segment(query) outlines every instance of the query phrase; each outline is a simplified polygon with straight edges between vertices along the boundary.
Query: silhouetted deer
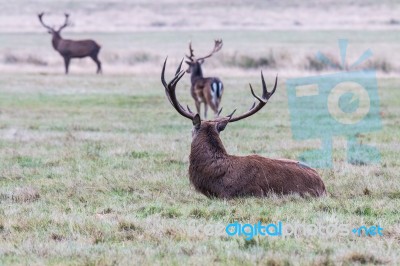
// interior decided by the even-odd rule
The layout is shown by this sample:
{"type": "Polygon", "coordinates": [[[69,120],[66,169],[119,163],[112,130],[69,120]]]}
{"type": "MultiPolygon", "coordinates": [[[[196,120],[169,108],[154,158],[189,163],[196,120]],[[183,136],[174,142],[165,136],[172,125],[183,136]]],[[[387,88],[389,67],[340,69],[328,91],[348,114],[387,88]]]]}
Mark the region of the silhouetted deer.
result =
{"type": "Polygon", "coordinates": [[[52,34],[52,44],[54,49],[59,52],[64,59],[65,67],[65,73],[68,74],[69,65],[71,58],[81,58],[90,56],[97,65],[97,73],[102,73],[101,64],[98,58],[98,54],[101,47],[95,41],[91,40],[71,40],[63,39],[60,34],[61,30],[70,25],[68,21],[69,14],[65,14],[65,21],[63,25],[57,30],[45,24],[42,19],[44,14],[43,12],[37,15],[40,22],[47,30],[48,28],[48,33],[52,34]]]}
{"type": "Polygon", "coordinates": [[[250,84],[251,94],[258,100],[258,104],[254,103],[249,111],[239,116],[233,117],[234,112],[228,116],[209,121],[202,121],[199,115],[193,113],[189,108],[185,108],[177,101],[175,90],[176,85],[185,73],[181,69],[182,61],[179,66],[173,79],[167,84],[164,77],[166,64],[165,60],[162,71],[161,80],[165,88],[166,94],[171,104],[179,114],[191,120],[193,124],[189,171],[190,181],[198,191],[209,197],[230,198],[244,196],[251,196],[264,197],[270,193],[283,194],[294,194],[317,196],[321,196],[326,193],[324,184],[318,173],[313,169],[299,162],[285,159],[270,159],[256,155],[244,156],[229,155],[222,144],[219,133],[224,130],[228,123],[238,121],[254,114],[260,110],[274,93],[277,86],[277,77],[272,91],[268,92],[263,75],[261,74],[263,92],[261,98],[255,95],[250,84]]]}
{"type": "Polygon", "coordinates": [[[205,59],[210,57],[221,49],[223,44],[222,40],[215,40],[214,49],[208,55],[196,59],[194,55],[191,42],[189,43],[189,47],[190,55],[185,56],[191,61],[185,61],[189,66],[186,73],[191,73],[191,94],[195,102],[197,113],[201,114],[200,113],[200,105],[202,101],[204,104],[204,117],[207,118],[207,106],[209,105],[216,116],[218,113],[219,105],[222,97],[223,89],[223,84],[219,78],[215,77],[210,77],[204,78],[203,75],[201,66],[204,62],[205,59]]]}

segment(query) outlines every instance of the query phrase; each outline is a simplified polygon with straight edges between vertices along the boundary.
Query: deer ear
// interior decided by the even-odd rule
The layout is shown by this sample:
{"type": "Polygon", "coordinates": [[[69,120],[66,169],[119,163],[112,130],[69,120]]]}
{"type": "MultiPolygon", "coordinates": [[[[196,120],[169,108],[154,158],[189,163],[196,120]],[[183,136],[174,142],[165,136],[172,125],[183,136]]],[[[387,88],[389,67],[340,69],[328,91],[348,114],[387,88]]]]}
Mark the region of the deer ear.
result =
{"type": "Polygon", "coordinates": [[[217,122],[216,127],[217,131],[219,132],[223,131],[229,122],[229,119],[225,119],[219,122],[217,122]]]}
{"type": "Polygon", "coordinates": [[[199,64],[203,64],[205,60],[203,59],[201,59],[197,61],[199,64]]]}
{"type": "Polygon", "coordinates": [[[193,122],[193,126],[197,129],[199,129],[201,124],[201,120],[199,114],[196,114],[193,119],[192,122],[193,122]]]}

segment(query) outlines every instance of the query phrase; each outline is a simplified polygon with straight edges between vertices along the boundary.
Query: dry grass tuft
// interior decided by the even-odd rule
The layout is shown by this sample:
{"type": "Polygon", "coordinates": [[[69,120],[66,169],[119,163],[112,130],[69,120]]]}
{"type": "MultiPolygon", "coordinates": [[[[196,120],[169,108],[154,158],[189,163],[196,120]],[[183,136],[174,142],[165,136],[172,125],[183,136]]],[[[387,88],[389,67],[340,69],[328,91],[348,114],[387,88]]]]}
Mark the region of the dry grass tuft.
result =
{"type": "Polygon", "coordinates": [[[380,264],[384,264],[388,262],[386,262],[381,260],[370,254],[366,254],[355,252],[354,252],[345,257],[343,261],[344,263],[348,263],[355,264],[353,263],[366,264],[373,264],[375,265],[380,264]]]}
{"type": "Polygon", "coordinates": [[[8,53],[4,55],[4,57],[3,62],[6,64],[25,64],[37,66],[47,66],[48,64],[47,62],[40,58],[36,56],[32,55],[23,55],[25,56],[20,55],[16,55],[11,53],[8,53]]]}
{"type": "Polygon", "coordinates": [[[332,70],[339,70],[342,68],[341,67],[337,60],[334,56],[330,55],[325,55],[327,59],[328,59],[330,63],[329,63],[322,61],[315,56],[317,55],[307,55],[304,60],[304,69],[307,70],[315,71],[332,70]]]}
{"type": "Polygon", "coordinates": [[[276,68],[278,60],[274,54],[271,50],[267,56],[260,55],[260,56],[239,55],[238,53],[234,53],[233,55],[224,55],[223,60],[223,65],[229,67],[236,67],[244,69],[259,69],[272,68],[276,68]]]}
{"type": "Polygon", "coordinates": [[[18,203],[33,202],[39,199],[40,197],[39,191],[36,188],[29,186],[25,187],[19,187],[14,190],[11,195],[12,202],[13,201],[18,203]]]}
{"type": "Polygon", "coordinates": [[[378,57],[378,58],[371,59],[367,64],[366,68],[371,69],[385,73],[389,73],[393,71],[395,71],[395,67],[394,67],[392,62],[387,59],[382,57],[378,57]]]}

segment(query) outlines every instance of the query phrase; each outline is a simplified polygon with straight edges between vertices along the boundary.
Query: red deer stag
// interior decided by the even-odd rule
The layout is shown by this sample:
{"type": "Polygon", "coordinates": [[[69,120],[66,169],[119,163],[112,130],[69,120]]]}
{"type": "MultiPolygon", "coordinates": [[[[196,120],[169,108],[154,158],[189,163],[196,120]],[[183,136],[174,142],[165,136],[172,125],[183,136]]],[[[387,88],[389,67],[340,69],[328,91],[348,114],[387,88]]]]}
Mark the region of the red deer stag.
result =
{"type": "Polygon", "coordinates": [[[190,55],[185,56],[191,61],[185,61],[189,66],[186,73],[191,73],[191,94],[195,101],[196,108],[199,115],[200,113],[200,105],[203,101],[205,110],[204,111],[204,117],[207,118],[207,110],[208,104],[213,111],[217,117],[220,102],[222,97],[223,89],[223,84],[219,78],[215,77],[203,77],[201,65],[204,63],[205,59],[210,57],[221,49],[223,44],[222,40],[215,40],[215,45],[213,50],[207,55],[203,57],[196,59],[194,55],[191,42],[189,43],[189,47],[190,55]]]}
{"type": "Polygon", "coordinates": [[[191,120],[193,124],[189,171],[190,181],[198,191],[209,197],[230,198],[248,196],[264,197],[271,193],[280,194],[298,194],[302,196],[308,195],[317,197],[326,194],[324,183],[318,173],[313,169],[299,162],[285,159],[271,159],[256,155],[240,156],[228,155],[218,134],[231,122],[235,122],[248,117],[254,114],[264,107],[277,88],[277,77],[272,91],[268,92],[262,72],[261,77],[263,90],[262,97],[256,96],[250,84],[251,93],[258,101],[257,106],[255,102],[250,110],[242,115],[233,117],[233,113],[226,117],[217,118],[209,121],[202,121],[199,115],[193,113],[189,108],[185,108],[177,101],[175,87],[185,73],[181,69],[182,61],[179,66],[173,79],[167,84],[165,80],[166,59],[161,74],[161,80],[165,88],[167,98],[179,114],[191,120]]]}
{"type": "Polygon", "coordinates": [[[63,39],[60,34],[63,29],[70,25],[68,21],[69,17],[69,14],[65,14],[65,20],[64,25],[60,26],[58,30],[45,24],[42,18],[44,14],[43,12],[37,15],[40,22],[48,31],[48,33],[52,34],[52,44],[54,49],[59,52],[64,59],[65,67],[65,73],[68,74],[69,65],[71,58],[81,58],[90,56],[97,65],[97,73],[102,73],[101,64],[98,58],[98,54],[101,47],[95,41],[91,40],[73,40],[63,39]]]}

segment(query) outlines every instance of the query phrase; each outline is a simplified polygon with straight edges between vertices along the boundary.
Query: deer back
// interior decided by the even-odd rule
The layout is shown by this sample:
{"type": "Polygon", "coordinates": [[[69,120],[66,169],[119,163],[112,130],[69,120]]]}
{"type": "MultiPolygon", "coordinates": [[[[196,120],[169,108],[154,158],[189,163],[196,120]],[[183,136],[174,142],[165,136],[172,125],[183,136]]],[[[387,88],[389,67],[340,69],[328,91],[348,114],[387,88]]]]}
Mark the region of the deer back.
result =
{"type": "Polygon", "coordinates": [[[223,91],[223,85],[222,81],[218,78],[214,77],[209,77],[207,78],[199,78],[194,80],[194,83],[191,88],[196,94],[201,94],[204,99],[204,100],[208,105],[218,107],[222,97],[223,91]]]}
{"type": "Polygon", "coordinates": [[[303,196],[307,195],[316,196],[321,196],[325,194],[325,187],[323,181],[315,170],[299,162],[290,160],[265,158],[257,155],[243,156],[234,156],[227,153],[219,137],[217,125],[219,124],[205,121],[198,131],[194,136],[191,147],[189,173],[191,182],[197,190],[207,196],[226,198],[230,198],[242,196],[257,196],[261,197],[266,196],[271,193],[280,194],[290,194],[294,193],[303,196]]]}
{"type": "Polygon", "coordinates": [[[78,41],[72,40],[63,39],[58,43],[57,50],[61,55],[79,58],[88,56],[99,51],[100,47],[95,41],[91,40],[76,40],[78,41]]]}

